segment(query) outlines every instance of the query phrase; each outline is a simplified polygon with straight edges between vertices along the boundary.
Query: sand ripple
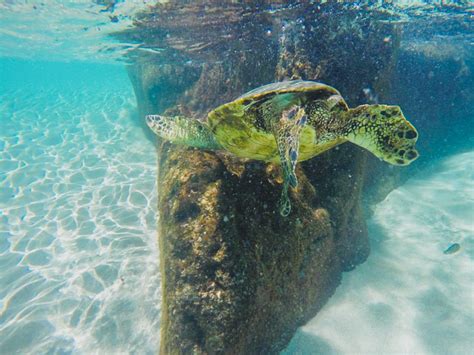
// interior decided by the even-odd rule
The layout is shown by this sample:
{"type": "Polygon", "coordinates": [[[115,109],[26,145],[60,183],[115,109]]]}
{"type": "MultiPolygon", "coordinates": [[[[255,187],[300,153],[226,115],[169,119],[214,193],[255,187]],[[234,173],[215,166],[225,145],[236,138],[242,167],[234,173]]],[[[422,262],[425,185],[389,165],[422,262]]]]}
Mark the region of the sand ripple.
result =
{"type": "Polygon", "coordinates": [[[121,72],[122,86],[101,87],[73,86],[64,90],[52,87],[25,86],[19,89],[10,88],[0,95],[1,132],[0,155],[0,353],[87,353],[155,353],[159,324],[160,296],[158,276],[155,220],[156,204],[156,156],[153,145],[145,138],[142,128],[136,124],[134,97],[125,74],[121,72]]]}

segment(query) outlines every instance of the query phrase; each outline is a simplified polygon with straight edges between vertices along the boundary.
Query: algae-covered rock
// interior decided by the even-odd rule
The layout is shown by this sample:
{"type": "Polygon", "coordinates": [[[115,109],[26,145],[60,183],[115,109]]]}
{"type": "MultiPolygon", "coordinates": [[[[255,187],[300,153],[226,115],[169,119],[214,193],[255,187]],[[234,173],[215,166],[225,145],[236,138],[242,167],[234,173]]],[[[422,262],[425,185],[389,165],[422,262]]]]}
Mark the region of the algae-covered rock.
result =
{"type": "MultiPolygon", "coordinates": [[[[223,152],[204,151],[176,146],[166,142],[158,142],[159,238],[163,296],[160,348],[162,354],[273,354],[284,348],[298,327],[314,316],[332,294],[340,282],[342,271],[352,269],[367,258],[370,249],[360,201],[366,173],[367,153],[351,144],[344,144],[300,165],[296,171],[300,186],[290,194],[293,208],[289,217],[281,218],[277,208],[282,182],[279,167],[261,162],[237,159],[223,152]]],[[[329,12],[308,10],[309,4],[286,12],[263,12],[253,7],[234,4],[230,8],[210,4],[204,12],[201,3],[175,8],[168,4],[142,15],[134,38],[142,36],[147,45],[167,45],[172,48],[160,58],[138,57],[129,72],[137,97],[141,114],[167,112],[203,119],[208,111],[239,96],[249,89],[286,78],[317,79],[337,87],[352,106],[368,101],[364,89],[384,88],[392,64],[390,57],[397,49],[396,31],[392,27],[363,18],[356,20],[348,12],[336,26],[329,12]],[[186,19],[190,39],[186,39],[169,18],[184,16],[183,11],[188,11],[186,19]],[[217,39],[204,32],[203,22],[219,35],[217,39]],[[229,15],[227,22],[210,14],[222,11],[229,15]],[[176,53],[183,61],[170,62],[169,58],[176,53]],[[193,50],[191,42],[200,44],[202,50],[193,50]],[[235,38],[228,28],[238,30],[239,38],[235,38]],[[252,11],[258,14],[252,23],[252,11]],[[158,101],[158,93],[165,94],[158,101]]]]}
{"type": "Polygon", "coordinates": [[[159,207],[160,213],[159,231],[162,262],[164,302],[161,347],[162,353],[266,353],[278,351],[289,341],[296,328],[316,312],[332,293],[340,280],[340,265],[329,214],[324,208],[316,208],[311,204],[316,198],[316,191],[300,171],[300,188],[294,195],[294,213],[284,220],[275,209],[279,196],[274,172],[263,164],[250,162],[244,164],[245,171],[239,176],[232,174],[218,155],[206,152],[178,149],[165,143],[161,149],[160,178],[161,183],[159,207]]]}

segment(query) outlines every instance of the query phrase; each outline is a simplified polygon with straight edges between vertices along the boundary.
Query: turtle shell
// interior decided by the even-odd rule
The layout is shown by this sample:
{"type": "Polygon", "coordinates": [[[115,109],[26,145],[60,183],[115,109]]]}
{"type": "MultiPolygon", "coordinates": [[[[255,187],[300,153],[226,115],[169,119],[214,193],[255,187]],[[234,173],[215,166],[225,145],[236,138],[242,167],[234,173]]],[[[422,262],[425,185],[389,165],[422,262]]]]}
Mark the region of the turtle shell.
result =
{"type": "Polygon", "coordinates": [[[273,83],[261,86],[246,93],[237,98],[234,102],[241,100],[258,100],[278,94],[290,93],[313,94],[315,95],[319,94],[323,97],[328,97],[335,94],[340,95],[340,93],[335,89],[325,84],[312,81],[295,80],[291,81],[286,81],[273,83]]]}
{"type": "MultiPolygon", "coordinates": [[[[282,111],[294,105],[304,106],[308,102],[315,100],[325,100],[332,96],[340,94],[337,90],[327,85],[312,81],[295,80],[273,83],[259,87],[246,93],[233,101],[218,107],[208,114],[208,124],[216,139],[225,149],[240,157],[275,162],[279,162],[278,148],[272,132],[262,125],[262,118],[258,111],[269,99],[278,106],[274,119],[279,120],[282,111]]],[[[323,147],[315,146],[316,131],[308,124],[302,130],[300,138],[300,149],[299,160],[306,160],[333,146],[323,147]]],[[[339,104],[343,110],[348,110],[347,106],[342,99],[339,104]]]]}

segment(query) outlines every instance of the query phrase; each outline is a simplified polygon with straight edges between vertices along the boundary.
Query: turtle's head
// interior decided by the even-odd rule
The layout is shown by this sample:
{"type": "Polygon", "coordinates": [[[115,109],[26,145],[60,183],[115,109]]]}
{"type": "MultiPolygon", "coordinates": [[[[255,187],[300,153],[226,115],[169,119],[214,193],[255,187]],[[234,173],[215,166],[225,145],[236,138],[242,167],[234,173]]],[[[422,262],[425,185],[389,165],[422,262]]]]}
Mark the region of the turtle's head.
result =
{"type": "Polygon", "coordinates": [[[349,110],[350,118],[346,127],[344,136],[350,141],[370,151],[376,156],[393,165],[408,165],[420,156],[415,148],[416,142],[418,138],[417,130],[406,120],[399,106],[377,105],[362,105],[354,109],[349,110]]]}

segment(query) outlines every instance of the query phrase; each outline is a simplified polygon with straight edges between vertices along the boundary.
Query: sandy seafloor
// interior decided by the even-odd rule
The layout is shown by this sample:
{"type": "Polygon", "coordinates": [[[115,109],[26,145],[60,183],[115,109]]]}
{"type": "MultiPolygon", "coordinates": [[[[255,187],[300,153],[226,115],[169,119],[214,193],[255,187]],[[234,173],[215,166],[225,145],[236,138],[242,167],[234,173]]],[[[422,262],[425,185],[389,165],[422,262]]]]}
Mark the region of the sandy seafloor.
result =
{"type": "Polygon", "coordinates": [[[113,354],[129,352],[154,354],[158,340],[160,301],[156,225],[156,155],[153,143],[146,139],[142,128],[137,122],[135,98],[125,70],[120,66],[15,63],[4,64],[3,86],[0,93],[1,142],[0,149],[0,354],[22,353],[99,353],[113,354]]]}
{"type": "Polygon", "coordinates": [[[372,250],[368,260],[353,271],[344,274],[341,286],[317,316],[306,325],[300,328],[284,354],[474,354],[474,151],[454,155],[446,158],[411,179],[403,186],[391,192],[384,201],[376,206],[373,216],[369,221],[369,232],[372,250]],[[459,243],[462,247],[457,253],[449,255],[442,253],[453,243],[459,243]]]}
{"type": "MultiPolygon", "coordinates": [[[[156,226],[156,153],[137,118],[135,99],[125,71],[121,67],[27,64],[9,63],[0,92],[0,354],[23,353],[95,353],[110,354],[125,353],[154,354],[158,346],[160,299],[156,226]]],[[[335,295],[315,318],[299,330],[284,354],[366,354],[371,353],[472,354],[474,334],[473,297],[474,271],[473,254],[474,151],[448,157],[410,180],[377,206],[369,222],[372,252],[367,262],[345,275],[335,295]],[[452,256],[442,253],[453,242],[461,243],[461,250],[452,256]]]]}

